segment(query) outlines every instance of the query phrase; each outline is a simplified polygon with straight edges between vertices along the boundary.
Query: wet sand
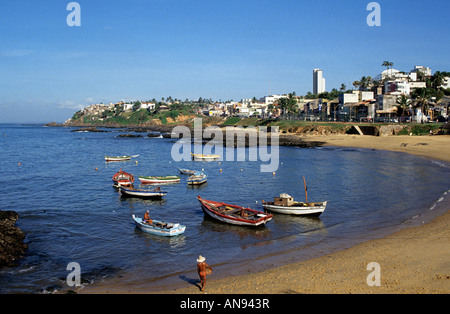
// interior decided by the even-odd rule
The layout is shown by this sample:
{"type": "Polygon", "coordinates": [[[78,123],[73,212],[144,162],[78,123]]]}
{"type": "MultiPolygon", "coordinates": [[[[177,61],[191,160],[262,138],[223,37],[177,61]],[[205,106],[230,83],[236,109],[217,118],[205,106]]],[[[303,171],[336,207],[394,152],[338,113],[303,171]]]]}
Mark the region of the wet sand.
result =
{"type": "MultiPolygon", "coordinates": [[[[450,217],[449,204],[444,202],[440,205],[445,213],[433,221],[399,231],[380,239],[372,239],[347,249],[312,259],[269,269],[256,273],[229,277],[222,279],[214,279],[214,274],[208,277],[206,292],[210,294],[247,294],[334,293],[342,294],[357,293],[367,294],[372,293],[390,293],[394,294],[417,293],[434,293],[445,294],[450,293],[450,217]],[[380,286],[369,286],[366,279],[374,272],[373,268],[367,269],[368,263],[376,262],[379,266],[380,286]]],[[[450,162],[450,136],[394,136],[384,137],[341,135],[304,137],[305,140],[324,141],[326,145],[378,149],[403,152],[439,160],[450,162]]],[[[98,284],[79,291],[86,293],[145,293],[145,291],[121,286],[118,282],[115,286],[98,284]]],[[[158,293],[169,294],[203,294],[198,287],[195,279],[187,283],[185,288],[170,290],[161,289],[158,293]]],[[[193,271],[192,278],[198,279],[193,271]]]]}

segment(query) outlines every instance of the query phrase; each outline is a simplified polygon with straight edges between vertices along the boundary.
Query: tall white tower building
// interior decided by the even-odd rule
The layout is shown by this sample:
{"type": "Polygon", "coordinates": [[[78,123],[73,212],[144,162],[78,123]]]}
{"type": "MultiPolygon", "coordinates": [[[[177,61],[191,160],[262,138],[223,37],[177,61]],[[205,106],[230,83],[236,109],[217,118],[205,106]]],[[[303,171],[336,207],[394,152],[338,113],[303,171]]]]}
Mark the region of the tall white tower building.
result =
{"type": "Polygon", "coordinates": [[[313,94],[315,94],[317,95],[321,93],[325,92],[326,87],[325,84],[325,79],[323,76],[323,71],[320,69],[314,69],[313,72],[313,94]]]}

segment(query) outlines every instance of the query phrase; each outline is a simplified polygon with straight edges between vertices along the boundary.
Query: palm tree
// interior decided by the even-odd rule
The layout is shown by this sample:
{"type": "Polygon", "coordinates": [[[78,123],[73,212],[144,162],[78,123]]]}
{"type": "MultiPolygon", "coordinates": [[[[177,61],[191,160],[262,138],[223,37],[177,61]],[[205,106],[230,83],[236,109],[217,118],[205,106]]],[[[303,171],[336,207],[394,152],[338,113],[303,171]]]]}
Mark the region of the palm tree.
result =
{"type": "Polygon", "coordinates": [[[437,90],[443,83],[445,78],[444,74],[439,71],[436,71],[434,75],[433,75],[431,79],[432,87],[433,87],[437,90]]]}
{"type": "Polygon", "coordinates": [[[393,63],[393,62],[388,61],[384,61],[382,64],[382,66],[388,67],[387,68],[388,70],[390,66],[392,68],[394,64],[393,63]]]}
{"type": "Polygon", "coordinates": [[[411,102],[406,95],[402,94],[396,101],[397,105],[396,104],[397,109],[397,113],[400,113],[401,111],[401,115],[403,118],[405,111],[406,113],[407,109],[411,104],[411,102]]]}
{"type": "Polygon", "coordinates": [[[417,89],[415,93],[417,95],[416,98],[416,102],[417,100],[416,106],[420,106],[421,107],[422,115],[422,122],[423,120],[423,115],[424,115],[426,110],[428,110],[429,106],[430,94],[429,90],[425,88],[419,88],[421,89],[417,89]]]}
{"type": "Polygon", "coordinates": [[[355,81],[351,84],[356,88],[354,89],[358,90],[361,85],[361,82],[359,81],[355,81]]]}
{"type": "Polygon", "coordinates": [[[343,83],[342,82],[340,89],[340,91],[344,92],[346,89],[346,85],[343,83]]]}
{"type": "Polygon", "coordinates": [[[388,70],[390,66],[392,70],[394,63],[389,61],[384,61],[382,64],[383,67],[384,65],[387,69],[388,70]]]}

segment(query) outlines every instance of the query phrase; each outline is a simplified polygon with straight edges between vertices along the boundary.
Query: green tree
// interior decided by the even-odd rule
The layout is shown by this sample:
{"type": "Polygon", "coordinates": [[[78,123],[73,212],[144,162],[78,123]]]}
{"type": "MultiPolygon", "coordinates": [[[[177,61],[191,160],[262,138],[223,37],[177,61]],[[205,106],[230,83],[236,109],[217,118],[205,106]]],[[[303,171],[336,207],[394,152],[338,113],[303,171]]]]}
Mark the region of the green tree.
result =
{"type": "Polygon", "coordinates": [[[431,81],[431,86],[436,90],[440,88],[440,87],[444,82],[445,77],[443,73],[439,71],[436,71],[434,75],[432,76],[431,81]]]}
{"type": "Polygon", "coordinates": [[[396,101],[397,113],[399,115],[402,117],[404,116],[405,112],[408,112],[407,108],[408,109],[412,102],[410,101],[406,95],[402,94],[396,101]]]}

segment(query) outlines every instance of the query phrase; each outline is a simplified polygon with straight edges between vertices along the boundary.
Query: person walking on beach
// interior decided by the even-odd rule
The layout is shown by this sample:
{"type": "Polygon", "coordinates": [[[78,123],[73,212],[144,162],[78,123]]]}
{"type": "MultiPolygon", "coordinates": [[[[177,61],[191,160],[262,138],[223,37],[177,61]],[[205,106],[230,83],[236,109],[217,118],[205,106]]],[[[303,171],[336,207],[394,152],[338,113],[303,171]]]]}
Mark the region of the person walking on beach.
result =
{"type": "Polygon", "coordinates": [[[205,262],[206,258],[200,255],[198,259],[197,260],[197,271],[199,275],[201,283],[201,291],[204,291],[204,288],[206,284],[207,269],[211,270],[212,272],[212,268],[205,262]]]}

